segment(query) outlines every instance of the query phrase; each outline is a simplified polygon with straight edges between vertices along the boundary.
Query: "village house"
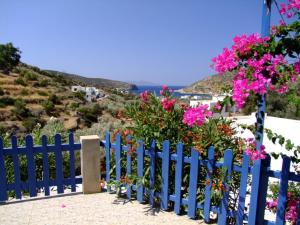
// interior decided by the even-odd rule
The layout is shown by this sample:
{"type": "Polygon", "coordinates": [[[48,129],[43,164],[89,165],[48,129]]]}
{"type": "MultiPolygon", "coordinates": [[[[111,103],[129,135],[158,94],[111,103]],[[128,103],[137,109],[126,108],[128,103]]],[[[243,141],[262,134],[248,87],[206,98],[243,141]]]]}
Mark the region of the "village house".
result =
{"type": "Polygon", "coordinates": [[[85,97],[86,101],[91,102],[92,102],[93,99],[97,100],[100,99],[105,96],[105,94],[95,87],[83,87],[79,85],[77,86],[72,86],[71,88],[72,92],[83,92],[85,93],[85,97]]]}

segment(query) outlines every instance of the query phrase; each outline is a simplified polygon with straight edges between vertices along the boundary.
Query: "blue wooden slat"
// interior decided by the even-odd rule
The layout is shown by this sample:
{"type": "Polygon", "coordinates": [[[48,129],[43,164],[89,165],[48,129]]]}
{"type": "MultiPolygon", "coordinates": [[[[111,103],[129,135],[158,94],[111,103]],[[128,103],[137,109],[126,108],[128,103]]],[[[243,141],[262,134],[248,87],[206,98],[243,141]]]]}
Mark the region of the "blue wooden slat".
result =
{"type": "Polygon", "coordinates": [[[17,138],[16,136],[12,136],[11,141],[12,147],[11,151],[12,151],[13,164],[14,168],[14,184],[16,197],[17,199],[21,199],[21,182],[20,175],[19,160],[17,148],[17,138]]]}
{"type": "Polygon", "coordinates": [[[69,153],[70,159],[69,157],[70,163],[70,171],[71,187],[71,192],[76,192],[75,174],[75,155],[74,150],[75,152],[74,143],[74,135],[73,133],[69,133],[69,141],[70,149],[69,153]]]}
{"type": "Polygon", "coordinates": [[[195,218],[196,214],[196,206],[197,204],[196,199],[198,178],[199,166],[199,154],[196,150],[192,148],[191,151],[191,165],[190,169],[189,188],[188,207],[188,216],[191,218],[195,218]]]}
{"type": "MultiPolygon", "coordinates": [[[[137,157],[137,173],[140,180],[143,179],[144,161],[144,143],[141,141],[138,142],[137,157]]],[[[143,202],[144,200],[144,187],[141,181],[137,189],[137,199],[139,202],[143,202]]]]}
{"type": "Polygon", "coordinates": [[[168,208],[168,201],[169,196],[168,192],[169,182],[169,171],[170,153],[170,142],[168,141],[164,141],[163,143],[162,162],[162,179],[161,198],[161,207],[163,210],[167,210],[168,208]]]}
{"type": "MultiPolygon", "coordinates": [[[[110,150],[111,146],[110,139],[110,134],[108,131],[105,136],[105,148],[106,164],[106,181],[107,183],[110,182],[110,150]]],[[[110,186],[107,185],[107,190],[109,193],[110,189],[110,186]]]]}
{"type": "Polygon", "coordinates": [[[287,197],[288,186],[289,174],[291,159],[285,155],[283,157],[282,170],[280,182],[279,194],[278,203],[276,214],[276,225],[281,225],[285,224],[285,213],[287,197]]]}
{"type": "Polygon", "coordinates": [[[6,176],[7,176],[6,172],[5,163],[5,158],[3,152],[3,141],[1,137],[0,139],[0,201],[4,201],[8,200],[7,189],[7,181],[6,176]]]}
{"type": "Polygon", "coordinates": [[[207,171],[206,182],[209,182],[206,184],[205,191],[204,210],[204,219],[206,223],[209,223],[210,219],[209,220],[210,216],[211,200],[211,193],[212,181],[212,177],[214,165],[214,149],[213,147],[209,147],[208,152],[208,156],[207,171]]]}
{"type": "Polygon", "coordinates": [[[243,157],[242,168],[241,173],[239,195],[239,201],[238,205],[236,221],[238,225],[243,225],[244,216],[245,208],[245,203],[247,188],[249,162],[249,156],[246,154],[244,154],[243,157]]]}
{"type": "Polygon", "coordinates": [[[152,140],[150,144],[150,151],[149,149],[150,157],[150,183],[149,181],[150,187],[150,192],[149,201],[151,206],[154,206],[154,194],[155,176],[155,158],[156,144],[155,140],[152,140]]]}
{"type": "MultiPolygon", "coordinates": [[[[252,220],[256,220],[252,222],[256,224],[262,224],[264,220],[264,214],[265,210],[266,202],[268,187],[268,182],[269,178],[267,174],[268,174],[268,169],[270,166],[271,159],[269,155],[267,155],[266,159],[262,160],[261,159],[260,183],[258,192],[259,196],[258,202],[257,205],[258,209],[257,210],[256,218],[252,217],[249,217],[249,224],[252,220]]],[[[251,189],[251,193],[252,195],[252,191],[251,189]]],[[[253,188],[253,187],[254,186],[250,187],[253,188]]]]}
{"type": "Polygon", "coordinates": [[[183,149],[184,147],[182,143],[178,143],[176,147],[177,155],[177,159],[175,171],[175,196],[174,207],[174,211],[176,214],[180,214],[181,202],[181,190],[182,180],[182,176],[183,170],[182,172],[183,160],[183,149]]]}
{"type": "Polygon", "coordinates": [[[28,175],[29,191],[30,197],[34,197],[37,196],[36,177],[36,173],[35,169],[36,169],[34,156],[33,149],[33,139],[31,135],[27,135],[25,138],[26,145],[27,151],[27,163],[28,175]]]}
{"type": "Polygon", "coordinates": [[[121,136],[122,135],[118,134],[116,136],[116,142],[115,140],[116,145],[115,150],[115,155],[116,171],[116,180],[119,181],[120,181],[121,175],[121,136]]]}
{"type": "Polygon", "coordinates": [[[55,156],[56,170],[56,174],[57,192],[58,194],[63,193],[64,193],[63,180],[63,166],[62,159],[61,142],[61,136],[60,134],[56,134],[55,137],[55,149],[56,147],[55,156]]]}
{"type": "Polygon", "coordinates": [[[231,177],[232,170],[233,156],[232,150],[228,149],[224,152],[224,164],[223,168],[226,168],[225,185],[224,183],[225,189],[223,192],[223,198],[222,198],[219,210],[218,219],[218,225],[226,225],[227,223],[226,224],[228,214],[229,196],[229,186],[227,182],[231,177]]]}
{"type": "MultiPolygon", "coordinates": [[[[128,144],[127,146],[129,150],[127,151],[127,161],[126,172],[127,176],[130,176],[131,174],[131,168],[132,164],[131,155],[130,151],[129,151],[131,148],[131,144],[128,144]]],[[[128,183],[127,186],[127,198],[130,199],[131,199],[131,196],[132,188],[128,183]]],[[[131,136],[127,136],[126,140],[129,142],[131,141],[131,136]]]]}
{"type": "Polygon", "coordinates": [[[50,195],[49,180],[49,163],[48,159],[47,142],[47,136],[43,135],[42,138],[43,158],[43,182],[46,196],[50,195]]]}

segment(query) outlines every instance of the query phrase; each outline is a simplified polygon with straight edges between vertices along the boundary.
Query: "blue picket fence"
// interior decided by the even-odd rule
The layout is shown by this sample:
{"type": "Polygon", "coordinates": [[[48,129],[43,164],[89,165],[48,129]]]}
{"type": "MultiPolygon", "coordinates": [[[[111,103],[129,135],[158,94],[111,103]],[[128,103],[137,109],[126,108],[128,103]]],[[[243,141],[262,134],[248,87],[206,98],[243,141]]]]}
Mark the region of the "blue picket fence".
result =
{"type": "MultiPolygon", "coordinates": [[[[150,205],[154,205],[154,198],[159,198],[162,209],[166,210],[169,209],[169,203],[173,202],[175,214],[180,214],[182,206],[187,206],[187,215],[191,218],[195,218],[197,209],[203,210],[204,219],[206,223],[210,222],[210,212],[218,214],[218,224],[228,224],[228,217],[235,218],[237,224],[249,223],[250,224],[284,224],[285,212],[286,207],[288,182],[300,182],[300,176],[290,172],[290,158],[285,156],[283,158],[282,171],[274,171],[270,170],[270,157],[262,161],[262,173],[257,175],[250,165],[250,158],[244,153],[241,166],[233,164],[233,152],[229,149],[224,151],[224,160],[221,162],[215,160],[215,152],[213,147],[208,148],[207,159],[201,159],[199,154],[196,150],[192,149],[189,157],[183,154],[184,145],[179,143],[176,147],[176,153],[170,154],[170,142],[165,140],[161,151],[156,148],[155,141],[151,142],[149,149],[145,149],[144,143],[140,141],[136,152],[137,156],[137,176],[141,179],[144,175],[144,163],[147,156],[150,160],[150,177],[149,184],[150,188],[146,188],[142,185],[127,185],[127,198],[132,199],[132,191],[136,192],[136,200],[140,202],[145,202],[145,195],[147,193],[150,205]],[[214,168],[223,168],[226,172],[226,177],[224,181],[225,189],[228,189],[231,176],[233,172],[240,174],[240,185],[238,201],[234,211],[228,211],[229,197],[229,191],[223,192],[223,197],[219,206],[214,206],[211,204],[212,182],[211,183],[214,168]],[[271,176],[280,180],[280,191],[278,203],[278,208],[276,216],[276,221],[268,221],[264,219],[265,210],[267,198],[268,181],[271,176]],[[252,186],[251,190],[258,189],[259,197],[259,203],[255,205],[255,209],[256,217],[252,216],[253,212],[245,210],[246,197],[249,185],[248,180],[249,176],[262,176],[262,184],[258,187],[252,186]],[[205,167],[207,170],[204,202],[197,202],[198,176],[200,167],[205,167]],[[187,199],[182,196],[182,190],[183,168],[185,164],[190,164],[189,181],[189,191],[187,199]],[[160,158],[162,162],[161,178],[162,176],[161,191],[153,191],[156,176],[155,161],[160,158]],[[171,162],[175,162],[175,189],[174,193],[169,193],[169,170],[171,162]]],[[[109,133],[107,133],[103,144],[105,148],[106,162],[106,181],[111,183],[111,168],[112,170],[111,160],[114,160],[115,180],[120,181],[121,177],[131,175],[132,167],[131,152],[130,154],[131,145],[122,145],[121,137],[118,133],[115,138],[115,142],[111,143],[109,133]],[[122,172],[121,164],[123,160],[126,161],[126,173],[122,172]],[[122,152],[126,152],[126,157],[122,158],[122,152]],[[111,159],[113,150],[115,159],[111,159]]],[[[300,225],[300,214],[298,211],[298,218],[297,225],[300,225]]]]}
{"type": "Polygon", "coordinates": [[[5,148],[3,145],[3,141],[0,137],[0,201],[4,201],[8,200],[8,192],[13,191],[17,199],[22,199],[22,193],[29,193],[29,197],[36,197],[39,190],[43,189],[45,196],[50,196],[50,187],[56,186],[58,194],[64,193],[64,186],[71,186],[71,191],[76,192],[76,184],[82,183],[82,178],[75,176],[75,151],[81,150],[81,145],[74,142],[74,137],[72,133],[69,134],[69,142],[65,144],[61,140],[61,135],[58,134],[54,136],[55,144],[47,144],[47,136],[42,136],[41,140],[42,144],[39,146],[33,146],[33,139],[31,135],[27,135],[25,139],[25,146],[18,146],[18,140],[14,135],[11,139],[11,147],[5,148]],[[66,151],[69,153],[69,177],[64,177],[62,153],[66,151]],[[21,180],[20,161],[20,156],[26,156],[27,174],[27,180],[21,180]],[[55,158],[55,179],[50,179],[49,172],[49,154],[53,153],[55,158]],[[36,159],[35,159],[38,153],[42,156],[42,179],[37,179],[36,172],[36,159]],[[6,162],[8,158],[12,159],[13,169],[13,182],[8,183],[6,162]]]}
{"type": "MultiPolygon", "coordinates": [[[[210,147],[207,151],[207,159],[201,159],[198,152],[191,148],[190,155],[184,155],[184,145],[180,143],[176,145],[176,152],[171,154],[169,141],[164,141],[162,149],[158,151],[155,141],[152,141],[149,149],[145,149],[145,145],[141,140],[138,144],[136,162],[133,162],[130,151],[131,144],[122,145],[121,136],[117,134],[115,142],[111,143],[109,132],[100,144],[105,150],[106,181],[110,182],[112,177],[111,170],[115,170],[115,180],[120,181],[124,175],[132,175],[132,163],[137,163],[136,175],[141,178],[145,175],[145,169],[146,161],[150,163],[149,189],[142,185],[127,185],[127,198],[131,199],[135,195],[138,202],[148,201],[153,206],[157,197],[160,201],[160,205],[163,210],[169,209],[171,201],[174,212],[180,214],[184,205],[187,209],[187,215],[191,218],[195,218],[198,208],[202,210],[205,222],[210,222],[210,212],[218,214],[218,224],[227,224],[229,217],[235,218],[237,224],[284,224],[287,195],[288,182],[300,182],[300,176],[290,171],[290,165],[291,161],[289,157],[283,156],[282,171],[270,171],[270,158],[261,161],[262,168],[259,175],[250,166],[249,156],[244,155],[241,166],[233,164],[233,152],[229,149],[224,151],[224,158],[222,162],[216,161],[214,148],[210,147]],[[240,184],[238,201],[234,211],[228,211],[229,199],[230,195],[228,191],[223,193],[223,197],[219,206],[213,205],[211,201],[213,172],[215,168],[225,169],[226,173],[223,183],[228,190],[232,172],[240,174],[240,184]],[[268,184],[271,177],[280,180],[280,191],[276,221],[268,221],[264,219],[265,208],[267,197],[268,184]],[[260,200],[253,206],[249,205],[250,211],[245,210],[249,184],[248,177],[261,176],[260,186],[252,185],[251,190],[258,190],[260,200]],[[200,167],[206,168],[207,173],[205,179],[204,198],[202,202],[197,201],[198,177],[200,167]],[[182,180],[185,175],[182,170],[186,164],[190,166],[189,172],[188,197],[182,195],[182,180]],[[162,183],[159,191],[154,191],[155,181],[158,175],[162,176],[162,183]],[[169,174],[172,162],[175,166],[175,180],[171,182],[169,174]],[[157,160],[162,161],[161,174],[158,174],[156,168],[157,160]],[[172,182],[174,193],[169,193],[169,187],[172,182]],[[125,162],[126,168],[122,168],[121,162],[125,162]],[[114,169],[111,163],[112,159],[114,163],[114,169]]],[[[42,137],[42,144],[37,146],[33,145],[33,139],[29,134],[25,139],[25,146],[18,146],[17,137],[11,137],[11,147],[4,147],[0,138],[0,201],[6,201],[8,197],[8,192],[13,191],[17,199],[21,199],[24,192],[28,193],[30,197],[35,197],[39,191],[43,191],[46,196],[50,195],[50,187],[57,186],[57,194],[63,194],[65,186],[70,186],[72,192],[76,192],[76,184],[82,183],[82,178],[75,176],[75,152],[81,150],[81,144],[74,142],[73,134],[69,135],[68,143],[62,143],[61,137],[58,133],[54,139],[54,144],[48,144],[46,135],[42,137]],[[19,156],[26,156],[27,179],[22,181],[21,175],[19,156]],[[42,179],[37,179],[36,170],[36,154],[42,155],[42,179]],[[65,178],[63,167],[63,152],[67,152],[69,156],[69,176],[65,178]],[[55,158],[55,178],[50,178],[49,171],[49,154],[53,154],[55,158]],[[13,182],[7,181],[6,161],[9,157],[13,167],[13,182]]],[[[299,211],[297,225],[300,225],[300,213],[299,211]]],[[[110,186],[106,189],[110,192],[110,186]]]]}

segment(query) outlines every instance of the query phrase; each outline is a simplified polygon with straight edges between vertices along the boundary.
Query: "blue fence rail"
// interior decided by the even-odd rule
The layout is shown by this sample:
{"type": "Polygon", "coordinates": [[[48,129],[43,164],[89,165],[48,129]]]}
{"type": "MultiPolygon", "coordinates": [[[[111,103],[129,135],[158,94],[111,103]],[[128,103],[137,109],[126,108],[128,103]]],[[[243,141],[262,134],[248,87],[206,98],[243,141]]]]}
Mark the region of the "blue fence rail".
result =
{"type": "Polygon", "coordinates": [[[39,190],[43,189],[46,196],[50,195],[50,186],[56,186],[58,194],[64,193],[64,186],[71,186],[71,192],[76,192],[76,184],[82,183],[82,178],[76,177],[75,174],[75,151],[81,150],[81,145],[74,142],[74,137],[72,133],[70,133],[68,139],[68,143],[62,143],[61,139],[61,135],[57,134],[54,138],[54,144],[47,144],[47,136],[42,136],[41,140],[42,144],[34,147],[32,135],[27,135],[25,139],[25,146],[18,146],[18,140],[14,135],[11,139],[11,146],[7,148],[3,146],[3,141],[0,137],[0,201],[4,201],[8,200],[8,191],[14,191],[16,199],[21,199],[24,192],[29,193],[30,197],[36,197],[39,190]],[[69,152],[69,172],[68,170],[69,177],[64,177],[63,165],[62,152],[69,152]],[[27,176],[26,180],[21,180],[21,175],[20,166],[20,156],[26,156],[27,176]],[[50,172],[49,163],[49,154],[53,154],[55,158],[55,179],[50,179],[49,170],[50,172]],[[37,179],[36,172],[37,167],[36,162],[36,156],[39,154],[42,158],[42,165],[38,165],[42,168],[42,178],[37,179]],[[9,183],[7,176],[8,169],[6,164],[9,158],[11,162],[10,169],[13,168],[13,182],[9,183]]]}
{"type": "MultiPolygon", "coordinates": [[[[228,224],[228,217],[235,218],[237,224],[249,223],[260,224],[284,224],[285,212],[286,207],[288,182],[300,182],[300,176],[294,173],[290,172],[290,158],[286,156],[283,157],[282,171],[274,171],[270,170],[270,157],[263,161],[261,174],[256,174],[250,165],[250,158],[244,153],[241,166],[233,164],[233,152],[229,149],[224,151],[224,158],[223,162],[216,161],[213,146],[208,149],[207,159],[201,159],[199,153],[192,148],[189,157],[183,154],[184,144],[177,144],[175,153],[170,154],[170,145],[169,141],[164,141],[162,150],[157,149],[154,140],[150,145],[150,149],[145,149],[144,142],[139,141],[137,151],[137,176],[142,179],[145,171],[144,166],[146,158],[150,159],[150,176],[149,184],[150,188],[146,188],[142,185],[127,185],[127,198],[131,199],[132,195],[132,191],[136,191],[136,197],[139,202],[145,202],[145,193],[147,193],[150,205],[154,205],[154,198],[160,198],[161,208],[165,210],[169,208],[169,203],[173,202],[173,209],[176,214],[180,214],[182,206],[187,206],[187,215],[191,218],[195,218],[197,209],[203,210],[204,218],[205,222],[210,222],[210,212],[215,212],[218,216],[218,224],[228,224]],[[224,181],[225,189],[229,189],[229,181],[233,172],[240,174],[240,184],[238,201],[234,211],[228,211],[229,197],[229,191],[224,192],[219,206],[214,206],[211,204],[212,180],[212,176],[214,168],[224,168],[227,173],[224,181]],[[278,203],[278,208],[276,216],[276,221],[268,221],[264,219],[267,198],[268,182],[270,177],[274,177],[280,179],[280,191],[278,203]],[[259,214],[254,218],[250,216],[245,208],[247,190],[249,185],[248,177],[261,176],[263,181],[259,187],[251,186],[252,191],[258,189],[260,204],[257,205],[259,214]],[[198,175],[200,167],[205,167],[207,170],[204,201],[197,203],[198,175]],[[186,164],[190,165],[189,182],[189,192],[187,198],[182,196],[182,190],[183,168],[186,164]],[[158,158],[162,160],[161,171],[162,182],[160,191],[153,191],[156,175],[155,162],[158,158]],[[171,162],[175,162],[175,184],[174,193],[169,193],[169,170],[171,162]]],[[[127,175],[131,175],[131,169],[132,163],[130,150],[131,145],[122,145],[120,134],[116,135],[115,142],[111,143],[109,133],[107,133],[105,140],[102,142],[105,148],[106,162],[106,181],[111,183],[111,160],[114,160],[116,181],[120,181],[121,176],[127,175]],[[126,172],[120,168],[123,160],[126,161],[126,172]],[[112,159],[112,151],[114,151],[115,159],[112,159]],[[122,158],[122,152],[125,152],[126,157],[122,158]]],[[[298,225],[300,224],[300,213],[298,213],[298,225]]]]}
{"type": "MultiPolygon", "coordinates": [[[[169,209],[171,203],[176,214],[180,214],[184,205],[187,209],[187,215],[191,218],[195,218],[197,209],[202,209],[205,222],[210,222],[210,212],[218,214],[218,224],[227,224],[228,217],[235,218],[237,224],[249,223],[258,224],[284,224],[287,195],[288,182],[300,182],[300,176],[290,171],[290,165],[291,161],[289,157],[283,156],[282,171],[270,171],[270,157],[262,161],[262,168],[259,175],[252,169],[248,155],[244,155],[241,166],[233,164],[233,152],[229,149],[224,152],[224,160],[220,162],[216,161],[214,148],[210,147],[207,151],[207,159],[202,159],[197,151],[191,149],[189,155],[184,155],[184,145],[180,143],[176,145],[176,152],[171,154],[169,141],[164,141],[161,151],[157,149],[155,141],[151,142],[149,149],[145,149],[145,145],[141,140],[138,144],[136,162],[133,161],[130,151],[131,144],[122,145],[121,135],[117,135],[114,143],[109,140],[111,135],[107,134],[105,139],[99,143],[104,148],[106,160],[106,181],[110,182],[112,177],[119,181],[125,175],[130,175],[134,173],[141,178],[145,175],[146,160],[150,165],[149,174],[149,189],[142,185],[127,185],[127,198],[131,199],[134,194],[139,202],[144,202],[148,199],[150,204],[154,205],[156,197],[160,200],[160,205],[163,210],[169,209]],[[219,206],[212,205],[211,201],[213,172],[215,168],[225,168],[226,174],[224,181],[225,189],[229,189],[229,181],[233,172],[239,174],[240,180],[239,197],[234,211],[228,211],[230,193],[225,192],[219,206]],[[280,182],[280,191],[276,221],[268,221],[264,218],[269,178],[277,178],[280,182]],[[246,204],[247,188],[250,184],[248,177],[261,176],[262,181],[259,187],[253,186],[250,188],[258,190],[259,196],[259,202],[257,210],[258,214],[254,217],[245,210],[246,204]],[[197,190],[199,186],[198,174],[201,167],[206,168],[207,173],[205,179],[204,198],[202,202],[197,201],[197,190]],[[184,165],[189,165],[188,197],[182,195],[183,177],[187,174],[183,174],[184,165]],[[162,178],[160,190],[154,191],[155,181],[159,174],[162,178]],[[174,181],[170,180],[170,169],[172,163],[175,168],[174,181]],[[161,162],[161,172],[157,175],[157,161],[161,162]],[[135,162],[138,170],[133,171],[132,166],[135,162]],[[174,187],[173,193],[169,192],[171,183],[174,187]],[[126,166],[125,170],[121,165],[122,161],[126,166]],[[113,167],[115,174],[110,174],[113,167]],[[113,160],[115,165],[110,165],[113,160]]],[[[21,199],[24,191],[34,198],[41,189],[46,196],[50,195],[50,186],[56,186],[59,194],[64,193],[65,186],[70,186],[72,192],[76,192],[76,184],[82,183],[82,179],[75,176],[75,152],[81,150],[81,144],[74,143],[73,133],[69,135],[68,143],[62,143],[61,136],[57,134],[54,139],[54,144],[48,144],[46,135],[42,137],[41,145],[34,145],[32,137],[28,135],[25,139],[25,146],[18,146],[17,137],[12,137],[10,147],[4,147],[0,138],[0,201],[7,201],[10,190],[14,192],[16,198],[21,199]],[[26,166],[27,176],[25,180],[21,178],[20,156],[26,157],[26,166]],[[37,178],[36,155],[42,156],[42,178],[37,178]],[[64,176],[63,155],[64,151],[68,153],[69,159],[68,177],[64,176]],[[49,158],[50,154],[55,158],[55,177],[50,178],[49,158]],[[13,175],[13,182],[8,182],[7,165],[8,157],[10,161],[13,175]]],[[[300,214],[299,211],[297,225],[300,225],[300,214]]],[[[132,138],[127,137],[127,142],[132,138]]],[[[106,189],[110,192],[110,186],[106,189]]]]}

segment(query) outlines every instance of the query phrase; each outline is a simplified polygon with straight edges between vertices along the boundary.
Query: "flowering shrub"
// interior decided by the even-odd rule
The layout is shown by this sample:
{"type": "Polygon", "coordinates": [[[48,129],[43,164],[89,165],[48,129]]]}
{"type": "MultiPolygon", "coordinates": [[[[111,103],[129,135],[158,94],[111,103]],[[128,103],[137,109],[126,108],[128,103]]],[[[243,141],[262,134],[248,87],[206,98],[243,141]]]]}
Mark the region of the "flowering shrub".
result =
{"type": "MultiPolygon", "coordinates": [[[[296,184],[292,182],[289,184],[287,198],[286,210],[285,215],[285,220],[290,222],[292,225],[296,225],[297,221],[297,207],[299,206],[300,196],[300,183],[296,184]]],[[[276,213],[278,207],[279,183],[275,183],[270,185],[270,190],[271,194],[268,195],[269,199],[267,202],[267,209],[268,209],[273,212],[276,213]]]]}
{"type": "Polygon", "coordinates": [[[261,159],[265,159],[266,157],[265,147],[266,146],[262,145],[260,151],[257,150],[256,145],[256,141],[252,138],[250,138],[246,140],[246,148],[245,153],[250,156],[250,158],[252,161],[261,159]]]}
{"type": "MultiPolygon", "coordinates": [[[[287,91],[289,82],[295,82],[299,75],[299,66],[300,62],[298,57],[300,52],[299,37],[300,22],[297,20],[287,25],[281,22],[281,25],[272,27],[272,37],[262,37],[258,34],[236,36],[233,40],[233,45],[229,48],[225,48],[221,54],[213,58],[213,66],[215,70],[221,74],[230,71],[235,73],[233,81],[233,91],[232,98],[238,108],[242,108],[250,94],[265,94],[268,89],[274,90],[279,93],[283,93],[287,91]],[[295,60],[290,61],[291,58],[295,60]]],[[[287,5],[282,4],[281,9],[281,13],[289,18],[293,16],[300,18],[299,9],[300,4],[298,0],[290,0],[287,5]]]]}

